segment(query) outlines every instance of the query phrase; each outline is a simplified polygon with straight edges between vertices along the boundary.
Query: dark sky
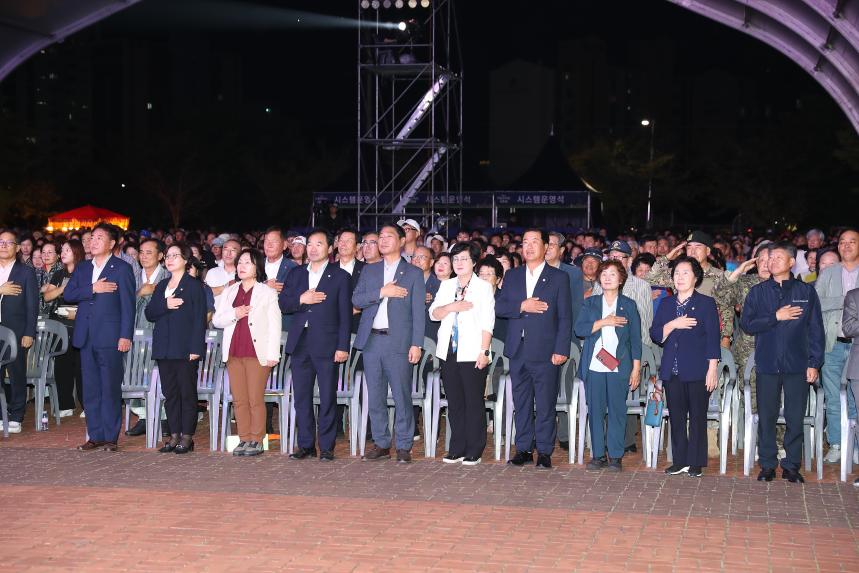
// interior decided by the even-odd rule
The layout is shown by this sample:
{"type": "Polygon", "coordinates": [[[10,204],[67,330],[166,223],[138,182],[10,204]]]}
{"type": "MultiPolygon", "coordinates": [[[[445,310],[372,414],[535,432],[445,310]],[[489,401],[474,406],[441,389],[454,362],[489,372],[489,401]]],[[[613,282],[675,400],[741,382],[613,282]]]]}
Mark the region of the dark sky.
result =
{"type": "MultiPolygon", "coordinates": [[[[507,2],[488,0],[457,1],[465,75],[465,123],[472,157],[483,154],[487,140],[489,71],[518,56],[551,67],[556,63],[559,41],[593,35],[604,40],[609,49],[610,63],[623,67],[631,61],[631,45],[640,40],[668,38],[676,45],[675,61],[678,72],[693,70],[697,73],[717,69],[757,84],[757,92],[792,99],[794,95],[811,94],[825,97],[824,91],[803,70],[763,43],[663,0],[614,0],[610,2],[583,0],[550,0],[507,2]]],[[[356,30],[348,27],[333,28],[314,22],[309,13],[356,19],[358,0],[307,1],[293,0],[257,2],[182,0],[146,0],[100,25],[109,33],[149,36],[168,32],[192,34],[206,39],[214,48],[242,54],[246,100],[278,106],[283,113],[303,118],[314,117],[345,138],[355,137],[356,69],[356,30]]],[[[383,10],[394,21],[414,10],[383,10]]]]}

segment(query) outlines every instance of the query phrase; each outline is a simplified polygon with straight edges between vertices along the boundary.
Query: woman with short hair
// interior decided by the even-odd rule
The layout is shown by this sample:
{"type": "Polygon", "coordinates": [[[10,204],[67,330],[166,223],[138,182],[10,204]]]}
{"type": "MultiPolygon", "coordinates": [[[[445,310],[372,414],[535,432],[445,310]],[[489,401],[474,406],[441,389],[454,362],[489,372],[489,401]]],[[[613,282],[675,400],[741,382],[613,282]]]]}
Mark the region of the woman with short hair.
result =
{"type": "Polygon", "coordinates": [[[670,422],[673,463],[665,472],[672,475],[686,473],[692,477],[701,477],[707,464],[707,412],[710,394],[716,387],[718,378],[717,369],[721,357],[720,342],[720,319],[714,299],[695,290],[703,282],[704,272],[697,259],[685,256],[674,259],[672,273],[675,295],[663,300],[656,312],[650,332],[653,342],[664,348],[659,374],[665,389],[670,422]]]}
{"type": "Polygon", "coordinates": [[[245,249],[240,253],[236,265],[239,282],[225,288],[216,301],[216,310],[212,321],[215,328],[223,328],[222,358],[226,363],[233,400],[235,416],[240,443],[232,452],[237,456],[256,456],[263,453],[262,443],[266,428],[266,409],[264,398],[266,383],[271,370],[280,361],[281,316],[277,291],[266,285],[265,258],[261,252],[253,249],[245,249]]]}
{"type": "Polygon", "coordinates": [[[635,302],[621,293],[628,276],[624,266],[618,259],[600,262],[596,275],[603,293],[586,298],[575,324],[575,335],[584,339],[578,376],[584,381],[593,459],[586,466],[590,470],[622,471],[622,458],[624,454],[628,391],[637,389],[640,383],[641,341],[641,322],[635,302]]]}

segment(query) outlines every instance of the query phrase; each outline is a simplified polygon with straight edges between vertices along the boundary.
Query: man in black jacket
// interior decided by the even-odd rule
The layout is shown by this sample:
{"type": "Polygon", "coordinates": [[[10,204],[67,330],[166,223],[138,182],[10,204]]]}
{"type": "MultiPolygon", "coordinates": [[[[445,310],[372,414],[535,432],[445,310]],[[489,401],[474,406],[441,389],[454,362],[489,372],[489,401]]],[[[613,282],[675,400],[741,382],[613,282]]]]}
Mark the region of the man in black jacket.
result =
{"type": "Polygon", "coordinates": [[[25,410],[27,389],[26,378],[26,356],[35,339],[38,310],[38,288],[34,269],[17,261],[19,242],[16,235],[12,231],[4,230],[0,232],[0,324],[12,330],[19,346],[16,360],[6,366],[11,384],[4,386],[9,406],[9,433],[20,433],[25,410]]]}
{"type": "Polygon", "coordinates": [[[768,245],[770,278],[751,288],[745,302],[741,316],[741,328],[755,338],[755,364],[757,372],[757,402],[759,418],[759,459],[761,467],[758,481],[773,481],[777,462],[776,436],[775,431],[782,391],[784,392],[784,416],[786,423],[784,442],[786,457],[781,460],[782,478],[794,483],[805,481],[799,472],[802,452],[803,422],[809,393],[808,385],[817,382],[824,355],[824,332],[820,303],[814,287],[792,277],[791,269],[795,263],[796,249],[791,243],[781,242],[768,245]]]}

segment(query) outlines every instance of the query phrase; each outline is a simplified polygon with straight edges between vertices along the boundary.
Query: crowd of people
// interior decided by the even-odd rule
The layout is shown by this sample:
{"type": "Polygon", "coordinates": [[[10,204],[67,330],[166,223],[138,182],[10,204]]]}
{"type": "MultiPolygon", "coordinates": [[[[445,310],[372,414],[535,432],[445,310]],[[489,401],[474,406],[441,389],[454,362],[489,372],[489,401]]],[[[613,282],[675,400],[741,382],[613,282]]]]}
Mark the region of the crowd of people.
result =
{"type": "MultiPolygon", "coordinates": [[[[855,419],[859,372],[859,231],[712,235],[699,230],[689,233],[620,234],[609,241],[605,230],[567,235],[534,228],[520,232],[461,230],[453,237],[425,231],[415,219],[405,218],[362,233],[352,228],[317,228],[303,234],[278,228],[242,234],[160,229],[125,232],[104,222],[91,230],[62,233],[0,231],[0,324],[12,330],[22,351],[7,367],[8,432],[20,433],[26,405],[25,351],[34,344],[38,316],[56,319],[69,329],[71,345],[55,364],[60,416],[73,416],[78,397],[89,436],[79,450],[116,450],[120,432],[123,355],[130,349],[135,329],[150,329],[165,398],[166,438],[160,452],[193,452],[197,418],[196,374],[208,327],[223,330],[222,357],[229,376],[239,440],[234,456],[260,456],[265,434],[272,432],[272,412],[263,399],[267,377],[281,361],[281,332],[287,333],[285,352],[290,355],[299,445],[291,458],[332,460],[340,417],[336,404],[338,365],[348,360],[353,346],[362,351],[372,443],[364,459],[410,461],[417,414],[411,406],[412,369],[422,357],[425,336],[434,341],[448,407],[451,436],[445,463],[479,464],[486,444],[486,371],[493,360],[492,339],[502,340],[510,365],[516,429],[514,464],[551,468],[554,446],[568,448],[570,439],[555,410],[561,368],[577,346],[581,351],[576,372],[585,384],[592,449],[588,470],[621,471],[624,454],[636,448],[636,423],[626,415],[627,392],[640,386],[643,349],[661,357],[658,377],[670,411],[673,463],[665,472],[700,477],[719,445],[706,417],[710,393],[716,388],[722,349],[730,349],[740,374],[753,358],[752,398],[759,417],[759,480],[771,481],[780,464],[783,479],[801,483],[802,426],[811,384],[822,384],[826,405],[826,463],[840,462],[842,441],[839,393],[844,374],[850,382],[848,415],[855,419]],[[388,392],[396,405],[393,429],[388,424],[388,392]],[[318,387],[319,409],[314,408],[314,386],[318,387]],[[786,424],[776,424],[782,409],[786,424]]],[[[146,411],[137,404],[130,404],[139,420],[127,435],[146,433],[146,411]]]]}

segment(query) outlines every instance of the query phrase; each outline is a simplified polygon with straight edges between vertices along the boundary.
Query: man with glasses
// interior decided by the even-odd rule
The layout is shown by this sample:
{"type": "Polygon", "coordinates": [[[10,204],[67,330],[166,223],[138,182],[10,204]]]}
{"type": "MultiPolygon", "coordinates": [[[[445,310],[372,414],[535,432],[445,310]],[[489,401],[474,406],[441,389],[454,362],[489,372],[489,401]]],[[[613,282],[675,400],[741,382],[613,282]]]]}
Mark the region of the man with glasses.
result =
{"type": "Polygon", "coordinates": [[[405,240],[401,255],[407,262],[410,262],[416,251],[420,232],[420,225],[413,219],[401,219],[397,224],[402,228],[405,234],[405,240]]]}
{"type": "Polygon", "coordinates": [[[367,265],[381,261],[381,255],[378,246],[378,241],[379,235],[375,232],[369,232],[364,234],[361,245],[361,253],[364,261],[367,265]]]}
{"type": "Polygon", "coordinates": [[[4,385],[8,406],[9,423],[7,428],[10,433],[20,433],[26,407],[27,390],[26,367],[27,350],[32,346],[36,335],[36,325],[39,308],[39,292],[36,276],[33,267],[17,262],[17,256],[20,248],[17,237],[14,233],[4,229],[0,234],[0,324],[12,330],[19,346],[16,359],[5,368],[10,384],[4,385]]]}
{"type": "Polygon", "coordinates": [[[77,448],[82,451],[103,450],[116,451],[121,422],[121,387],[123,376],[123,355],[130,350],[134,326],[134,314],[135,280],[130,265],[111,255],[119,234],[115,226],[100,222],[93,230],[90,245],[92,259],[77,264],[64,292],[65,300],[78,306],[72,343],[81,350],[81,362],[83,386],[83,398],[89,440],[77,448]]]}

